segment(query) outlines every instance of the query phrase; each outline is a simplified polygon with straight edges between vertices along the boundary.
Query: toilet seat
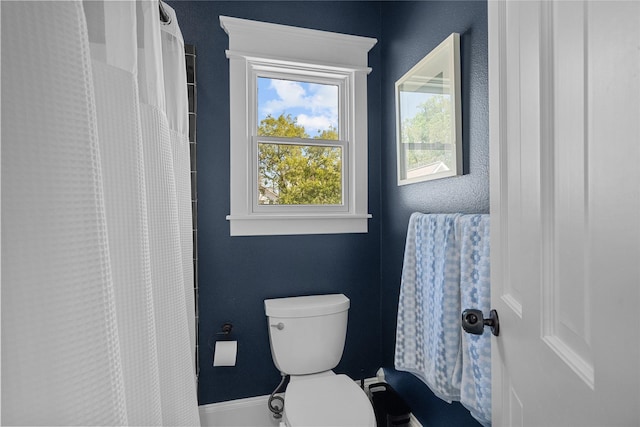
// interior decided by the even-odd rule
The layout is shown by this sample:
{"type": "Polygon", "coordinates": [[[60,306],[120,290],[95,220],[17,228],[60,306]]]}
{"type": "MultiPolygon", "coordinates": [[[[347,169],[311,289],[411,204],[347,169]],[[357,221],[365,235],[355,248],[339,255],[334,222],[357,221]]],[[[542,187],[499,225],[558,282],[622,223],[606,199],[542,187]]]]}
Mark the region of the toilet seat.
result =
{"type": "Polygon", "coordinates": [[[376,427],[375,415],[371,404],[365,393],[355,382],[345,375],[331,375],[303,379],[297,378],[288,385],[285,394],[284,416],[288,426],[293,427],[303,426],[344,427],[376,427]]]}

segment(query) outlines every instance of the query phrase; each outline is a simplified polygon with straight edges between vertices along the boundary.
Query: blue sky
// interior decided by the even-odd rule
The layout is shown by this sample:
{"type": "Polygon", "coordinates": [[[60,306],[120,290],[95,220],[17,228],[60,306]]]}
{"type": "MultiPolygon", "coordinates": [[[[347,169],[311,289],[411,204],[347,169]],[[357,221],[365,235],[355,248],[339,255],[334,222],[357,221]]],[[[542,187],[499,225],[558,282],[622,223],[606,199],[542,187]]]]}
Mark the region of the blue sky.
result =
{"type": "Polygon", "coordinates": [[[332,85],[320,84],[289,80],[275,79],[258,77],[258,123],[268,115],[277,117],[284,113],[297,118],[297,124],[304,126],[309,137],[314,137],[319,132],[332,126],[338,129],[338,86],[332,85]]]}

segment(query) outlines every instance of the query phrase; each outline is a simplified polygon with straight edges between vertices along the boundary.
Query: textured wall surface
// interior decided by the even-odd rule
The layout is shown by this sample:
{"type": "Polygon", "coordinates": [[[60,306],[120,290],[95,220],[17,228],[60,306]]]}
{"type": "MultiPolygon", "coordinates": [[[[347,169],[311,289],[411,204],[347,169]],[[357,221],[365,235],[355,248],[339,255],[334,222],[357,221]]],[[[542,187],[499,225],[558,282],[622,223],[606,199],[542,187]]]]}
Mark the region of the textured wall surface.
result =
{"type": "Polygon", "coordinates": [[[408,2],[382,2],[382,55],[383,65],[382,88],[382,125],[381,172],[382,176],[381,193],[382,224],[381,235],[381,271],[382,360],[390,382],[411,405],[419,419],[430,426],[478,425],[458,403],[449,405],[434,397],[426,386],[410,374],[392,371],[395,340],[395,331],[401,272],[408,221],[412,212],[439,213],[459,212],[466,213],[489,213],[489,176],[487,49],[487,6],[485,1],[408,2]],[[396,175],[394,83],[452,32],[460,33],[463,142],[463,176],[447,178],[397,187],[396,175]]]}
{"type": "Polygon", "coordinates": [[[169,1],[176,11],[186,43],[195,45],[198,52],[198,204],[200,375],[199,394],[200,404],[268,394],[277,386],[281,376],[272,363],[263,301],[268,298],[325,293],[343,293],[351,299],[346,347],[341,363],[335,370],[353,377],[372,376],[380,365],[379,255],[380,235],[380,83],[381,69],[379,44],[369,53],[369,63],[373,70],[369,77],[369,212],[373,214],[367,234],[288,236],[229,237],[229,224],[225,217],[229,212],[229,71],[225,51],[228,47],[228,37],[219,24],[219,14],[228,16],[378,38],[380,29],[380,6],[379,2],[239,1],[191,2],[169,1]],[[212,367],[212,355],[207,342],[215,339],[222,323],[228,321],[234,324],[233,335],[238,341],[237,367],[212,367]]]}
{"type": "Polygon", "coordinates": [[[270,393],[279,381],[279,375],[272,363],[263,304],[265,298],[341,291],[352,299],[345,355],[336,370],[355,377],[373,376],[377,367],[384,366],[390,381],[410,405],[421,423],[428,426],[475,425],[467,411],[457,403],[449,405],[433,396],[422,382],[409,374],[392,371],[397,305],[407,223],[411,212],[443,212],[488,213],[489,209],[489,159],[487,83],[487,10],[485,1],[371,1],[283,1],[243,1],[187,2],[172,0],[171,4],[176,10],[186,42],[196,45],[198,52],[198,154],[200,333],[200,404],[204,404],[270,393]],[[309,236],[229,237],[229,225],[225,218],[229,211],[229,110],[228,63],[224,51],[228,46],[228,37],[219,26],[218,15],[230,16],[378,38],[379,42],[369,54],[369,63],[373,70],[368,79],[369,123],[369,212],[373,214],[367,234],[309,236]],[[394,82],[452,32],[461,33],[461,51],[464,176],[397,187],[396,182],[394,82]],[[239,342],[238,364],[232,368],[213,368],[208,344],[224,321],[234,322],[234,336],[239,342]]]}

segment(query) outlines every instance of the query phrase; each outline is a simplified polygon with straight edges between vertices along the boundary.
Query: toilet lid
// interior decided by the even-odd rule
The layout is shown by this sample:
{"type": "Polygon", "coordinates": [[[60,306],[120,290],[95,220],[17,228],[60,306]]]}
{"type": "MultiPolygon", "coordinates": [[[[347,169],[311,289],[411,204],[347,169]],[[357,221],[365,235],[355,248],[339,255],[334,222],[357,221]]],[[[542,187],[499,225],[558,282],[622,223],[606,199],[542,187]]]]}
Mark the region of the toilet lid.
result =
{"type": "Polygon", "coordinates": [[[324,377],[320,377],[292,382],[288,385],[285,395],[285,405],[284,412],[290,426],[311,426],[354,427],[375,426],[375,415],[371,404],[365,393],[355,382],[345,375],[332,375],[324,377]]]}

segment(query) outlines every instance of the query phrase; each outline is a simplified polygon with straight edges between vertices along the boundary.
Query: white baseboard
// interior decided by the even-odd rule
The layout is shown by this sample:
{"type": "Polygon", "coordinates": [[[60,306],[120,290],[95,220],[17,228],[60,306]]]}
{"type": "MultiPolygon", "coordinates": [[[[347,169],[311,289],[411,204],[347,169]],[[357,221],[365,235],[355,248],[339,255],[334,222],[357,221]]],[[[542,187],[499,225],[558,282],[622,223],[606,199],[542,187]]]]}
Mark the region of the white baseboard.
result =
{"type": "MultiPolygon", "coordinates": [[[[267,406],[269,395],[253,397],[204,405],[199,406],[199,413],[202,427],[278,427],[279,420],[274,419],[267,406]]],[[[367,378],[364,382],[365,390],[368,390],[369,385],[379,382],[384,382],[384,376],[380,369],[377,377],[367,378]]],[[[409,427],[422,427],[421,423],[411,413],[409,427]]],[[[359,380],[355,381],[360,384],[359,380]]]]}
{"type": "Polygon", "coordinates": [[[204,405],[199,406],[200,419],[202,427],[276,427],[280,424],[273,417],[267,406],[269,395],[241,399],[204,405]]]}
{"type": "Polygon", "coordinates": [[[409,427],[423,427],[422,425],[413,414],[412,412],[410,415],[410,420],[409,427]]]}
{"type": "MultiPolygon", "coordinates": [[[[384,382],[379,379],[380,378],[374,377],[370,377],[372,378],[366,378],[364,381],[364,390],[367,391],[370,385],[380,382],[384,382]]],[[[358,385],[360,385],[360,380],[357,380],[358,385]]]]}

